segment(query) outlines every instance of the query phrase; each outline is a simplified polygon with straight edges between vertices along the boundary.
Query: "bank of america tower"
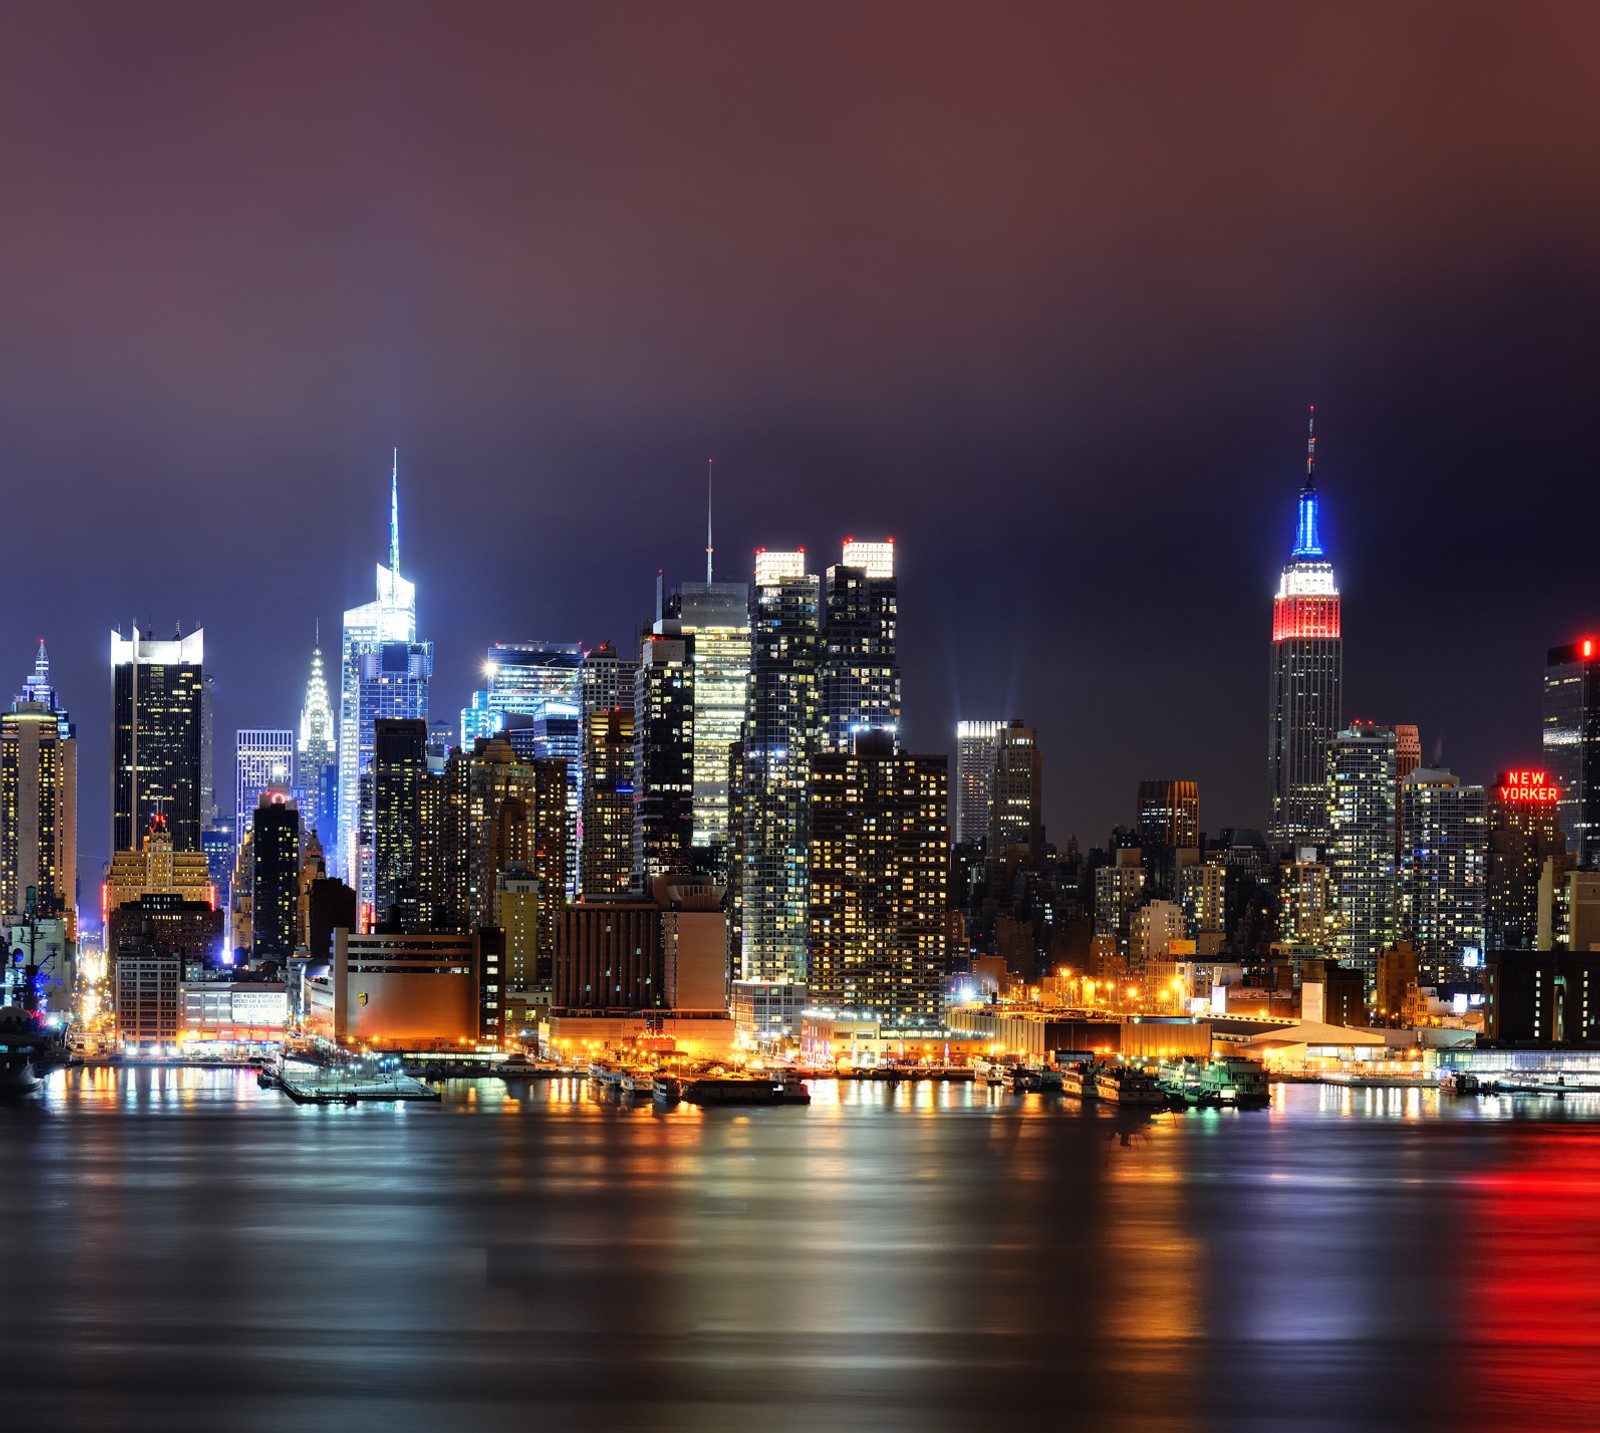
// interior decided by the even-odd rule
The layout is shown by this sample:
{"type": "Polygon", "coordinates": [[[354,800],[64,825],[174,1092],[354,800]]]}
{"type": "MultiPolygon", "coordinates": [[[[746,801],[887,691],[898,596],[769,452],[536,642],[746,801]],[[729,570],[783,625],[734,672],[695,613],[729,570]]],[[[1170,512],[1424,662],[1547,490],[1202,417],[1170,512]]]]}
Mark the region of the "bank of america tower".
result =
{"type": "Polygon", "coordinates": [[[1341,726],[1342,647],[1340,597],[1331,563],[1326,560],[1318,529],[1318,497],[1315,487],[1314,407],[1308,431],[1306,475],[1298,503],[1294,546],[1274,599],[1269,716],[1270,837],[1281,845],[1325,844],[1328,830],[1327,758],[1330,742],[1341,726]]]}

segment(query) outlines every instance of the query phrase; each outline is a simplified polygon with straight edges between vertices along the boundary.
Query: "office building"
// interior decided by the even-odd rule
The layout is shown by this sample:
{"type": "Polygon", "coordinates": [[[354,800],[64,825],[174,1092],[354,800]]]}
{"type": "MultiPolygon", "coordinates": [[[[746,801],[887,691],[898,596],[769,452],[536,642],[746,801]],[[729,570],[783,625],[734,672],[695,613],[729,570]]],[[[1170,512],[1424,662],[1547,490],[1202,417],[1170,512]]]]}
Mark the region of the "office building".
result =
{"type": "Polygon", "coordinates": [[[65,711],[60,709],[49,680],[49,661],[41,639],[33,672],[7,714],[0,716],[0,916],[9,924],[28,912],[30,889],[35,916],[61,917],[68,940],[77,940],[77,745],[74,727],[65,711]]]}
{"type": "Polygon", "coordinates": [[[956,842],[964,846],[985,845],[990,834],[995,768],[1000,736],[1007,723],[995,720],[959,721],[957,728],[956,842]]]}
{"type": "Polygon", "coordinates": [[[901,679],[897,651],[897,593],[893,541],[869,542],[846,539],[841,563],[826,569],[826,608],[818,668],[820,750],[849,753],[853,736],[861,731],[886,730],[898,737],[901,719],[901,679]]]}
{"type": "Polygon", "coordinates": [[[210,905],[216,904],[207,859],[204,852],[177,850],[164,816],[154,816],[140,847],[116,851],[102,891],[102,914],[147,894],[168,894],[210,905]]]}
{"type": "Polygon", "coordinates": [[[730,751],[730,766],[741,765],[743,786],[737,797],[741,812],[737,872],[730,870],[731,895],[740,903],[735,919],[741,945],[739,967],[745,980],[785,979],[804,984],[807,960],[807,796],[817,721],[817,676],[821,590],[818,577],[806,572],[804,551],[757,553],[751,615],[752,653],[744,738],[737,757],[730,751]]]}
{"type": "Polygon", "coordinates": [[[372,784],[362,782],[371,772],[375,723],[379,718],[427,720],[434,644],[417,640],[415,586],[400,574],[397,469],[397,454],[391,480],[389,564],[376,564],[376,599],[344,613],[340,671],[337,826],[340,850],[332,865],[357,892],[364,922],[370,921],[375,897],[372,860],[372,784]]]}
{"type": "Polygon", "coordinates": [[[129,637],[112,632],[110,655],[113,683],[113,852],[134,849],[159,813],[177,851],[200,852],[202,763],[203,631],[162,641],[134,629],[129,637]]]}
{"type": "Polygon", "coordinates": [[[1318,498],[1314,483],[1314,429],[1308,436],[1306,477],[1299,498],[1295,542],[1274,599],[1269,724],[1270,835],[1273,841],[1284,845],[1323,844],[1329,836],[1328,749],[1342,725],[1342,639],[1340,597],[1331,563],[1326,560],[1318,530],[1318,498]]]}
{"type": "Polygon", "coordinates": [[[294,733],[286,729],[241,729],[236,732],[236,764],[235,839],[241,841],[249,830],[263,794],[274,792],[287,795],[293,784],[294,733]]]}
{"type": "Polygon", "coordinates": [[[143,941],[133,941],[114,953],[117,1037],[122,1046],[153,1054],[177,1043],[181,1030],[180,987],[184,977],[184,963],[180,954],[143,941]]]}
{"type": "Polygon", "coordinates": [[[816,1003],[838,1009],[874,1012],[896,1026],[939,1023],[946,966],[949,895],[948,764],[945,756],[917,756],[895,750],[895,734],[885,726],[856,731],[850,752],[820,752],[812,758],[809,823],[809,988],[816,1003]]]}
{"type": "Polygon", "coordinates": [[[583,804],[580,832],[580,895],[590,898],[624,895],[631,887],[633,866],[634,794],[634,714],[631,706],[591,711],[584,716],[585,734],[583,804]]]}
{"type": "Polygon", "coordinates": [[[504,970],[507,987],[510,992],[523,993],[549,983],[550,972],[547,968],[541,971],[538,952],[542,902],[539,878],[529,870],[514,866],[498,874],[493,923],[504,932],[504,970]]]}
{"type": "Polygon", "coordinates": [[[1500,772],[1488,794],[1486,843],[1485,944],[1487,949],[1526,950],[1542,947],[1541,926],[1549,922],[1541,889],[1548,862],[1564,863],[1567,852],[1559,817],[1560,788],[1544,769],[1524,768],[1500,772]]]}
{"type": "Polygon", "coordinates": [[[740,582],[712,582],[709,577],[706,583],[681,583],[673,592],[664,613],[666,625],[658,621],[658,630],[689,639],[693,698],[693,867],[719,879],[726,871],[729,824],[729,751],[739,738],[745,718],[751,660],[750,585],[740,582]]]}
{"type": "Polygon", "coordinates": [[[419,719],[379,719],[374,723],[373,788],[373,864],[376,920],[399,921],[410,930],[422,924],[421,897],[422,789],[427,769],[427,724],[419,719]]]}
{"type": "Polygon", "coordinates": [[[282,792],[266,791],[260,795],[251,830],[252,865],[251,952],[253,958],[287,959],[298,947],[298,908],[300,865],[300,812],[282,792]]]}
{"type": "Polygon", "coordinates": [[[180,956],[185,969],[219,968],[229,963],[224,944],[224,913],[202,900],[193,900],[174,893],[147,893],[111,909],[104,926],[105,949],[115,958],[130,945],[147,944],[180,956]]]}
{"type": "Polygon", "coordinates": [[[617,900],[585,901],[567,905],[561,912],[551,988],[551,1008],[569,1010],[639,1010],[665,1007],[661,963],[660,907],[651,898],[625,898],[617,900]]]}
{"type": "Polygon", "coordinates": [[[1600,1042],[1600,953],[1585,951],[1490,950],[1486,955],[1485,988],[1485,1036],[1491,1042],[1509,1045],[1593,1045],[1600,1042]]]}
{"type": "Polygon", "coordinates": [[[1162,779],[1140,781],[1137,795],[1137,832],[1152,890],[1170,897],[1177,894],[1179,870],[1199,860],[1200,834],[1198,782],[1162,779]]]}
{"type": "Polygon", "coordinates": [[[1417,767],[1402,781],[1399,817],[1401,861],[1397,876],[1397,925],[1400,938],[1412,944],[1417,953],[1420,982],[1427,987],[1457,984],[1481,969],[1485,940],[1486,854],[1486,803],[1484,787],[1464,784],[1449,771],[1417,767]]]}
{"type": "MultiPolygon", "coordinates": [[[[644,637],[636,680],[634,714],[634,808],[632,828],[634,885],[645,891],[658,875],[690,875],[695,869],[694,833],[695,747],[694,646],[697,639],[658,629],[644,637]]],[[[657,622],[657,629],[675,627],[675,622],[657,622]]]]}
{"type": "Polygon", "coordinates": [[[326,852],[333,853],[339,850],[337,818],[338,798],[337,726],[325,675],[319,628],[300,719],[296,750],[300,788],[303,792],[302,820],[307,831],[316,833],[326,852]]]}
{"type": "Polygon", "coordinates": [[[722,907],[725,889],[714,883],[696,880],[676,881],[669,878],[656,883],[654,895],[661,912],[663,1003],[671,1010],[724,1014],[728,1011],[727,922],[722,907]]]}
{"type": "Polygon", "coordinates": [[[1593,869],[1600,864],[1600,640],[1587,638],[1548,650],[1544,681],[1543,742],[1544,766],[1561,793],[1558,802],[1559,821],[1570,852],[1580,869],[1593,869]]]}
{"type": "Polygon", "coordinates": [[[1397,741],[1393,728],[1359,724],[1336,733],[1328,757],[1328,803],[1330,891],[1335,914],[1334,952],[1344,965],[1361,971],[1370,986],[1375,977],[1378,953],[1396,943],[1396,852],[1398,837],[1395,770],[1397,741]]]}
{"type": "Polygon", "coordinates": [[[992,788],[991,823],[988,852],[991,863],[1004,862],[1008,867],[1020,862],[1034,868],[1042,861],[1044,832],[1042,810],[1042,759],[1035,730],[1014,719],[999,732],[992,788]]]}

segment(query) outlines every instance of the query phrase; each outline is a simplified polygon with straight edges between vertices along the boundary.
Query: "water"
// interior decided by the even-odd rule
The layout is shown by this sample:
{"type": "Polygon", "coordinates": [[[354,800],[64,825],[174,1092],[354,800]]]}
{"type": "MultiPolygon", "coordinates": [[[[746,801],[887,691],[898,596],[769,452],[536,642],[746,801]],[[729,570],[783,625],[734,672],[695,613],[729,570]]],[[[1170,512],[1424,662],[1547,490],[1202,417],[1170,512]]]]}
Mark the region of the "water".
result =
{"type": "Polygon", "coordinates": [[[1119,1119],[1060,1101],[957,1086],[818,1086],[811,1108],[658,1112],[593,1103],[576,1085],[452,1085],[442,1106],[301,1108],[231,1072],[125,1070],[58,1073],[42,1099],[0,1107],[0,1192],[6,1301],[0,1429],[545,1430],[1227,1429],[1572,1429],[1600,1427],[1600,1103],[1445,1100],[1419,1093],[1280,1087],[1270,1110],[1119,1119]]]}

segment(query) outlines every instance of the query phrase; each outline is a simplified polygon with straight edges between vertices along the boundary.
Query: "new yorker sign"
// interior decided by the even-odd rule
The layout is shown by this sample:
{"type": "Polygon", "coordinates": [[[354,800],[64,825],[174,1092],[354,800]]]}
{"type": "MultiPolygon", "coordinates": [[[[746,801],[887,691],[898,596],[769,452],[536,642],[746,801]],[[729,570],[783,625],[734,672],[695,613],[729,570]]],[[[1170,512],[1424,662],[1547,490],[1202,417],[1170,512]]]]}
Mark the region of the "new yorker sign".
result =
{"type": "Polygon", "coordinates": [[[1560,787],[1549,778],[1546,771],[1524,769],[1501,772],[1497,779],[1498,795],[1503,802],[1525,804],[1556,803],[1560,798],[1560,787]]]}

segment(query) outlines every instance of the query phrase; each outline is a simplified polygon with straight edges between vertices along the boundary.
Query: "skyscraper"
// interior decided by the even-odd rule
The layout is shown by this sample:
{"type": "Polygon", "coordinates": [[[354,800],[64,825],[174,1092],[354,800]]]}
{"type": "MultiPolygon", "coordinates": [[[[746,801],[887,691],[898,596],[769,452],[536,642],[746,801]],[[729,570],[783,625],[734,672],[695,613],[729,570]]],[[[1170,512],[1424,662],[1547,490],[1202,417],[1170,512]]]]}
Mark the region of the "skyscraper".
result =
{"type": "Polygon", "coordinates": [[[1568,851],[1559,820],[1560,789],[1542,768],[1501,771],[1489,793],[1487,823],[1485,950],[1530,950],[1538,948],[1541,923],[1541,881],[1548,862],[1562,863],[1568,851]]]}
{"type": "Polygon", "coordinates": [[[1330,893],[1335,913],[1335,950],[1343,963],[1362,971],[1370,988],[1375,979],[1378,954],[1394,945],[1396,925],[1395,894],[1397,827],[1395,766],[1397,741],[1392,727],[1356,725],[1336,733],[1328,754],[1330,893]]]}
{"type": "Polygon", "coordinates": [[[374,753],[372,770],[374,823],[373,838],[374,906],[376,920],[388,921],[395,912],[408,929],[415,929],[420,920],[422,785],[426,776],[427,723],[419,719],[378,719],[374,725],[374,753]]]}
{"type": "Polygon", "coordinates": [[[76,799],[77,757],[75,730],[66,712],[58,707],[49,678],[49,661],[41,639],[34,669],[8,713],[0,717],[0,918],[10,924],[27,911],[28,892],[32,887],[36,914],[63,918],[68,940],[76,939],[77,875],[76,799]]]}
{"type": "Polygon", "coordinates": [[[1485,940],[1486,855],[1486,800],[1483,786],[1465,785],[1452,772],[1417,767],[1401,783],[1400,829],[1402,858],[1397,878],[1397,921],[1399,938],[1411,942],[1417,951],[1419,979],[1423,985],[1460,982],[1466,969],[1480,969],[1485,940]]]}
{"type": "Polygon", "coordinates": [[[256,814],[262,793],[275,790],[287,794],[293,783],[293,732],[286,729],[241,729],[236,732],[236,766],[235,841],[241,843],[256,814]]]}
{"type": "Polygon", "coordinates": [[[971,846],[986,843],[990,832],[995,770],[1000,734],[1007,724],[999,720],[960,721],[957,726],[957,790],[956,839],[959,844],[971,846]]]}
{"type": "Polygon", "coordinates": [[[338,772],[336,726],[329,695],[318,631],[300,720],[297,747],[299,783],[306,796],[301,818],[307,830],[316,832],[324,852],[338,852],[338,772]]]}
{"type": "Polygon", "coordinates": [[[1162,779],[1141,781],[1138,786],[1137,805],[1137,824],[1140,846],[1153,889],[1166,896],[1176,896],[1180,861],[1192,863],[1198,860],[1200,835],[1198,782],[1162,779]],[[1179,858],[1180,850],[1192,853],[1186,858],[1179,858]]]}
{"type": "Polygon", "coordinates": [[[742,819],[738,876],[729,883],[741,906],[731,924],[741,939],[742,978],[804,981],[806,972],[807,896],[807,797],[810,759],[816,738],[817,672],[821,591],[818,576],[805,572],[805,552],[762,552],[757,553],[751,615],[752,651],[744,738],[739,756],[744,786],[738,797],[742,819]]]}
{"type": "Polygon", "coordinates": [[[750,590],[746,582],[710,582],[680,584],[672,593],[664,614],[681,636],[692,639],[693,717],[693,842],[696,866],[717,880],[725,874],[729,826],[728,764],[731,745],[738,740],[744,721],[751,661],[750,590]]]}
{"type": "Polygon", "coordinates": [[[1013,720],[1001,729],[997,742],[991,801],[991,824],[988,855],[991,861],[1020,860],[1033,867],[1040,863],[1043,846],[1042,791],[1042,759],[1035,729],[1027,727],[1019,720],[1013,720]]]}
{"type": "Polygon", "coordinates": [[[580,672],[580,698],[582,745],[582,803],[579,828],[580,858],[579,893],[584,897],[622,894],[630,888],[633,858],[634,748],[635,685],[638,662],[621,656],[609,641],[585,654],[580,672]]]}
{"type": "Polygon", "coordinates": [[[251,951],[253,958],[287,958],[297,948],[300,863],[300,813],[284,791],[262,791],[252,821],[250,844],[253,855],[253,896],[251,914],[251,951]]]}
{"type": "Polygon", "coordinates": [[[113,851],[136,850],[156,813],[161,815],[175,851],[199,852],[201,825],[201,747],[203,687],[203,630],[164,641],[134,629],[128,638],[113,630],[110,655],[113,681],[113,851]]]}
{"type": "Polygon", "coordinates": [[[368,781],[364,803],[362,778],[370,773],[376,718],[427,718],[429,685],[433,662],[433,644],[416,640],[415,586],[400,575],[396,452],[391,482],[389,562],[376,565],[376,600],[345,612],[341,655],[338,754],[338,834],[341,852],[333,865],[357,891],[360,908],[370,918],[374,897],[371,855],[371,785],[368,781]]]}
{"type": "Polygon", "coordinates": [[[899,734],[901,715],[901,682],[897,651],[897,595],[893,540],[879,543],[846,539],[841,563],[828,568],[826,576],[826,613],[818,671],[820,750],[849,752],[853,735],[859,731],[880,729],[899,734]]]}
{"type": "Polygon", "coordinates": [[[851,752],[820,752],[812,758],[809,824],[809,996],[813,1002],[841,1009],[872,1011],[894,1026],[938,1023],[941,1013],[947,938],[949,851],[947,757],[913,755],[896,750],[894,733],[884,728],[857,732],[851,752]]]}
{"type": "Polygon", "coordinates": [[[633,723],[635,754],[634,766],[633,869],[635,884],[645,892],[657,876],[691,874],[695,868],[694,817],[696,715],[694,650],[696,638],[676,634],[677,622],[664,619],[644,638],[637,672],[633,723]]]}
{"type": "Polygon", "coordinates": [[[1561,792],[1557,809],[1569,851],[1581,869],[1594,869],[1600,862],[1600,640],[1586,638],[1548,650],[1544,682],[1543,746],[1545,767],[1561,792]]]}
{"type": "Polygon", "coordinates": [[[1340,598],[1331,563],[1326,562],[1318,531],[1318,497],[1314,484],[1314,426],[1308,434],[1306,478],[1299,499],[1295,543],[1274,599],[1269,723],[1270,837],[1283,844],[1323,844],[1328,838],[1328,748],[1341,723],[1342,646],[1340,598]]]}

